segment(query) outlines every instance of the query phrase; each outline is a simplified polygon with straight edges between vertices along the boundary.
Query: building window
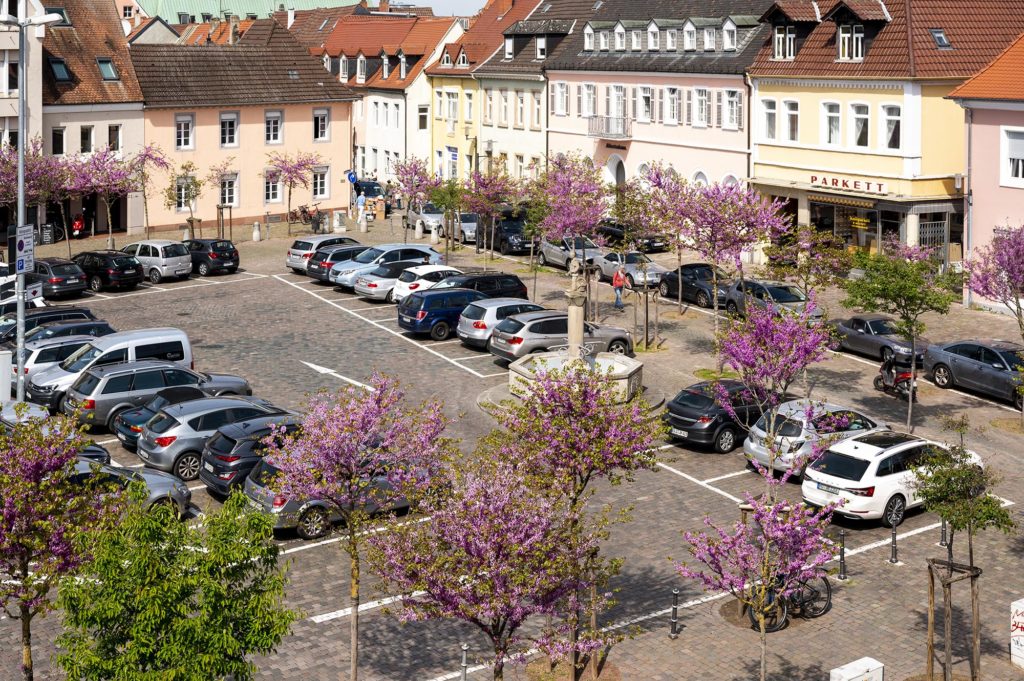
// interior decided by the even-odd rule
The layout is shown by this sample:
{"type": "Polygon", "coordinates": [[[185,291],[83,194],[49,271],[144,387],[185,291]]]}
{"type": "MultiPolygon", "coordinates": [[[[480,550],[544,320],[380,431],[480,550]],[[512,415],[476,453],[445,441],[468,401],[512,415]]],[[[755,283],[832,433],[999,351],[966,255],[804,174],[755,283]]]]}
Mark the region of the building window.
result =
{"type": "Polygon", "coordinates": [[[329,110],[325,109],[315,109],[313,113],[313,141],[326,141],[330,139],[329,132],[330,131],[329,124],[329,110]]]}
{"type": "Polygon", "coordinates": [[[620,51],[625,50],[625,32],[624,27],[618,26],[615,29],[615,50],[620,51]]]}
{"type": "Polygon", "coordinates": [[[669,29],[666,33],[666,49],[672,51],[677,49],[677,29],[669,29]]]}
{"type": "Polygon", "coordinates": [[[517,127],[521,128],[525,127],[527,114],[525,106],[525,92],[516,92],[516,123],[517,127]]]}
{"type": "Polygon", "coordinates": [[[395,129],[400,129],[401,127],[400,121],[401,117],[400,105],[397,103],[392,104],[392,127],[395,129]]]}
{"type": "Polygon", "coordinates": [[[504,57],[507,61],[514,57],[514,39],[510,37],[506,37],[504,40],[504,57]]]}
{"type": "Polygon", "coordinates": [[[704,51],[714,51],[716,48],[716,29],[712,28],[704,28],[704,51]]]}
{"type": "Polygon", "coordinates": [[[584,49],[590,51],[594,49],[594,33],[593,29],[589,26],[587,26],[584,31],[584,43],[585,41],[584,49]]]}
{"type": "Polygon", "coordinates": [[[637,97],[637,119],[641,122],[651,122],[653,113],[653,91],[651,87],[647,86],[642,86],[638,88],[637,97]]]}
{"type": "Polygon", "coordinates": [[[238,145],[237,129],[238,117],[238,113],[222,113],[220,116],[220,145],[223,147],[234,147],[238,145]]]}
{"type": "Polygon", "coordinates": [[[825,121],[824,120],[825,143],[831,145],[839,145],[841,142],[841,118],[840,105],[837,103],[825,103],[823,106],[825,121]]]}
{"type": "Polygon", "coordinates": [[[389,76],[390,70],[390,65],[389,60],[386,54],[381,56],[382,62],[382,79],[386,80],[389,76]]]}
{"type": "Polygon", "coordinates": [[[582,85],[581,110],[580,114],[584,117],[591,117],[595,115],[596,97],[596,85],[590,83],[582,85]]]}
{"type": "Polygon", "coordinates": [[[693,184],[700,186],[704,186],[708,184],[708,180],[706,175],[702,171],[698,171],[693,178],[693,184]]]}
{"type": "Polygon", "coordinates": [[[51,132],[51,153],[54,155],[63,155],[65,152],[65,128],[62,127],[58,128],[53,128],[51,132]]]}
{"type": "Polygon", "coordinates": [[[446,112],[447,127],[449,132],[454,132],[456,124],[458,120],[458,101],[459,97],[457,92],[446,92],[446,103],[447,107],[446,112]]]}
{"type": "Polygon", "coordinates": [[[509,94],[507,90],[503,90],[499,92],[500,115],[499,120],[500,125],[507,126],[509,122],[509,94]]]}
{"type": "Polygon", "coordinates": [[[270,144],[280,144],[282,141],[282,126],[283,114],[279,111],[269,111],[265,113],[265,143],[270,144]]]}
{"type": "Polygon", "coordinates": [[[564,82],[555,83],[555,115],[564,116],[568,115],[569,104],[568,103],[568,84],[564,82]]]}
{"type": "Polygon", "coordinates": [[[442,66],[446,66],[448,67],[452,66],[452,61],[449,53],[445,52],[442,57],[441,62],[440,62],[442,66]]]}
{"type": "Polygon", "coordinates": [[[600,42],[600,49],[606,51],[609,49],[609,35],[607,31],[602,31],[599,36],[600,42]]]}
{"type": "Polygon", "coordinates": [[[474,117],[473,104],[473,93],[469,91],[465,91],[465,120],[467,123],[471,123],[474,117]]]}
{"type": "Polygon", "coordinates": [[[648,31],[648,40],[647,49],[650,51],[656,51],[660,49],[660,31],[656,28],[650,28],[648,31]]]}
{"type": "Polygon", "coordinates": [[[858,61],[863,60],[864,52],[864,27],[861,25],[839,25],[838,44],[838,56],[839,60],[848,61],[858,61]]]}
{"type": "Polygon", "coordinates": [[[175,116],[175,148],[178,150],[190,150],[194,148],[193,132],[194,120],[194,115],[190,114],[180,114],[175,116]]]}
{"type": "Polygon", "coordinates": [[[124,19],[133,19],[133,6],[127,5],[122,8],[123,16],[124,19]]]}
{"type": "Polygon", "coordinates": [[[1024,187],[1024,129],[1016,129],[1012,130],[1004,128],[1002,143],[1004,160],[1002,164],[1003,170],[1002,184],[1011,186],[1024,187]]]}
{"type": "Polygon", "coordinates": [[[737,29],[732,26],[726,26],[723,30],[723,49],[729,51],[733,51],[736,49],[737,41],[737,29]]]}
{"type": "Polygon", "coordinates": [[[779,60],[791,60],[795,58],[795,51],[796,31],[794,26],[776,26],[774,30],[773,51],[773,58],[779,60]]]}
{"type": "Polygon", "coordinates": [[[692,122],[695,127],[707,127],[710,122],[710,103],[709,90],[702,88],[696,88],[694,91],[693,103],[694,109],[692,115],[692,122]]]}
{"type": "Polygon", "coordinates": [[[852,124],[853,122],[852,131],[853,137],[852,142],[853,146],[860,147],[869,147],[869,106],[865,104],[853,104],[851,106],[852,124]]]}
{"type": "Polygon", "coordinates": [[[380,123],[380,102],[374,101],[372,104],[372,116],[371,120],[374,127],[379,127],[380,123]]]}
{"type": "Polygon", "coordinates": [[[407,61],[404,54],[399,56],[400,79],[404,80],[407,76],[407,61]]]}
{"type": "Polygon", "coordinates": [[[175,208],[177,212],[183,212],[189,210],[189,188],[191,177],[186,176],[177,178],[175,189],[175,208]]]}
{"type": "Polygon", "coordinates": [[[689,51],[696,50],[697,35],[696,28],[691,25],[684,26],[683,36],[684,50],[689,51]]]}
{"type": "Polygon", "coordinates": [[[485,125],[491,125],[493,120],[494,106],[494,91],[489,89],[484,91],[484,98],[482,114],[482,123],[485,125]]]}
{"type": "Polygon", "coordinates": [[[103,80],[106,81],[115,81],[119,80],[119,76],[116,67],[110,58],[97,58],[97,64],[103,80]]]}
{"type": "MultiPolygon", "coordinates": [[[[60,27],[67,27],[72,25],[67,16],[66,8],[62,7],[44,7],[45,13],[48,14],[55,14],[60,16],[60,21],[56,22],[53,26],[60,27]]],[[[7,3],[8,13],[13,16],[17,16],[17,3],[9,2],[7,3]]]]}
{"type": "Polygon", "coordinates": [[[121,126],[116,124],[114,125],[108,125],[107,147],[114,152],[119,152],[121,148],[121,126]]]}
{"type": "Polygon", "coordinates": [[[469,66],[468,58],[465,52],[461,52],[458,57],[455,65],[461,68],[464,68],[469,66]]]}
{"type": "Polygon", "coordinates": [[[427,130],[429,125],[429,105],[420,105],[417,110],[418,118],[418,130],[427,130]]]}
{"type": "Polygon", "coordinates": [[[447,147],[448,164],[447,173],[447,178],[454,179],[458,178],[458,152],[457,148],[451,147],[447,147]]]}
{"type": "Polygon", "coordinates": [[[536,129],[540,129],[542,122],[542,96],[540,92],[535,92],[533,96],[533,119],[532,126],[536,129]]]}
{"type": "Polygon", "coordinates": [[[897,150],[901,148],[901,107],[894,105],[887,105],[882,107],[883,115],[885,145],[887,149],[892,149],[897,150]]]}
{"type": "Polygon", "coordinates": [[[50,65],[55,81],[60,82],[69,82],[71,79],[70,73],[64,59],[52,58],[49,61],[50,65]]]}
{"type": "Polygon", "coordinates": [[[348,70],[348,60],[345,55],[341,55],[339,59],[339,80],[342,82],[347,82],[349,77],[348,70]]]}
{"type": "Polygon", "coordinates": [[[357,56],[357,69],[356,78],[358,83],[364,83],[366,78],[366,58],[362,55],[357,56]]]}
{"type": "Polygon", "coordinates": [[[442,91],[438,89],[439,90],[435,90],[435,105],[434,118],[439,120],[443,117],[444,111],[444,95],[442,91]]]}
{"type": "Polygon", "coordinates": [[[776,136],[777,110],[777,103],[773,100],[762,100],[762,104],[764,113],[763,124],[763,137],[768,140],[774,140],[776,136]]]}
{"type": "Polygon", "coordinates": [[[929,29],[937,48],[941,50],[952,50],[952,45],[945,33],[944,29],[938,28],[929,29]]]}
{"type": "Polygon", "coordinates": [[[312,177],[312,193],[314,199],[325,199],[329,198],[328,191],[328,169],[325,167],[319,167],[314,169],[312,177]]]}
{"type": "Polygon", "coordinates": [[[524,155],[518,154],[515,157],[515,175],[518,179],[524,177],[525,171],[525,162],[524,155]]]}
{"type": "Polygon", "coordinates": [[[673,125],[678,124],[679,120],[680,98],[680,89],[675,87],[670,87],[665,89],[665,112],[664,123],[673,125]]]}
{"type": "Polygon", "coordinates": [[[642,46],[642,32],[638,30],[632,30],[631,33],[631,49],[635,51],[639,51],[642,46]]]}
{"type": "Polygon", "coordinates": [[[278,176],[266,177],[265,175],[264,190],[264,203],[275,203],[280,202],[280,184],[278,176]]]}
{"type": "Polygon", "coordinates": [[[223,175],[220,180],[220,205],[238,207],[237,182],[237,174],[223,175]]]}
{"type": "Polygon", "coordinates": [[[545,59],[547,54],[547,47],[546,36],[538,36],[536,40],[536,53],[537,59],[545,59]]]}
{"type": "Polygon", "coordinates": [[[724,119],[722,122],[722,127],[727,129],[738,130],[742,125],[742,107],[741,92],[736,90],[726,90],[725,95],[724,119]]]}
{"type": "Polygon", "coordinates": [[[784,101],[785,115],[785,140],[795,142],[799,140],[799,104],[795,101],[784,101]]]}

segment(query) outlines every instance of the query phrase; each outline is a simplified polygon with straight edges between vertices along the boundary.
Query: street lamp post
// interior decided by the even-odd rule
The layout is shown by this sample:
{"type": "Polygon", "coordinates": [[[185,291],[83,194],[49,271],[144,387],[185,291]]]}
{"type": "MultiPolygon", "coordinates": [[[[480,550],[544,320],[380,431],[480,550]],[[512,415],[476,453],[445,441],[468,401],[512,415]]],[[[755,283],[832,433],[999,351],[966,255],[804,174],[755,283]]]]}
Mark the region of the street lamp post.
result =
{"type": "MultiPolygon", "coordinates": [[[[19,16],[24,17],[20,19],[5,13],[0,13],[0,24],[18,28],[19,35],[18,91],[19,101],[17,167],[17,227],[26,223],[25,188],[25,149],[27,134],[27,80],[26,57],[26,31],[30,28],[57,23],[63,20],[62,16],[54,13],[27,17],[28,4],[27,0],[20,0],[19,5],[19,16]]],[[[22,403],[25,399],[24,361],[25,329],[25,276],[23,271],[16,274],[16,363],[17,369],[16,400],[22,403]]]]}

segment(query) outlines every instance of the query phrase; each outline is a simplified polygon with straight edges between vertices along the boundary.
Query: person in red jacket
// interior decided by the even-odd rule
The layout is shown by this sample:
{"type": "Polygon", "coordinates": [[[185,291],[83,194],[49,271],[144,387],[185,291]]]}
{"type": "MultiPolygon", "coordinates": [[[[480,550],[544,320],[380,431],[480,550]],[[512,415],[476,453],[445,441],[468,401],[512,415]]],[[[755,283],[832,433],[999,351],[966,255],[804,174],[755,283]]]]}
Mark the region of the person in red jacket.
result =
{"type": "Polygon", "coordinates": [[[616,298],[614,306],[616,310],[623,310],[624,306],[622,300],[622,296],[623,288],[628,285],[628,281],[625,272],[624,266],[620,265],[616,270],[613,276],[612,283],[616,298]]]}

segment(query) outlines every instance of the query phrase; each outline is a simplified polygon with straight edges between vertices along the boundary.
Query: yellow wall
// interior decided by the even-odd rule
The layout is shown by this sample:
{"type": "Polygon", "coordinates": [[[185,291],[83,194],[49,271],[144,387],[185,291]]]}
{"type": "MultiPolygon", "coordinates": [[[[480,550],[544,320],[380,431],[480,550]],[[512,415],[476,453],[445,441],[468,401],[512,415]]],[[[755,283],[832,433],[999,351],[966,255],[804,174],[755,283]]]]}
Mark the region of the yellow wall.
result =
{"type": "Polygon", "coordinates": [[[953,100],[944,99],[959,83],[940,85],[922,85],[922,117],[921,128],[923,153],[921,175],[930,175],[966,173],[966,126],[964,110],[953,100]]]}
{"type": "Polygon", "coordinates": [[[447,147],[458,148],[458,164],[459,178],[467,177],[467,158],[473,158],[475,167],[476,158],[480,152],[477,148],[478,131],[483,95],[476,81],[470,78],[459,78],[431,76],[431,154],[430,167],[437,173],[437,150],[443,151],[447,162],[447,147]],[[449,121],[445,118],[447,114],[447,98],[439,115],[437,109],[436,89],[446,92],[456,91],[459,95],[458,117],[455,121],[454,132],[449,132],[449,121]],[[466,119],[466,92],[472,92],[473,105],[471,121],[466,119]],[[469,136],[466,135],[466,124],[469,124],[469,136]]]}

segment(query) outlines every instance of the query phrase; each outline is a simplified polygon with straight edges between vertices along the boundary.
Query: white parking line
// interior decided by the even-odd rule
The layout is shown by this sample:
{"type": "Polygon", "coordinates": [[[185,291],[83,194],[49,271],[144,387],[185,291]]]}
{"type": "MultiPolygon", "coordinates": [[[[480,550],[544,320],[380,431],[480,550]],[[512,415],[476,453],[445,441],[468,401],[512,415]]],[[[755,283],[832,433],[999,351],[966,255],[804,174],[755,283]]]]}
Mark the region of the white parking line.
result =
{"type": "MultiPolygon", "coordinates": [[[[282,551],[281,554],[285,555],[305,551],[322,546],[337,543],[347,538],[346,534],[340,534],[332,538],[298,546],[282,551]]],[[[382,526],[359,533],[358,537],[379,533],[392,529],[388,526],[382,526]]],[[[413,523],[421,523],[430,520],[429,516],[399,524],[402,525],[413,523]]]]}
{"type": "Polygon", "coordinates": [[[200,490],[206,489],[206,485],[194,485],[194,486],[187,487],[190,492],[194,492],[200,490]]]}
{"type": "Polygon", "coordinates": [[[503,372],[488,374],[480,376],[482,378],[489,378],[501,376],[507,376],[509,372],[505,371],[503,372]]]}
{"type": "Polygon", "coordinates": [[[118,440],[115,436],[115,438],[111,438],[95,442],[99,445],[104,445],[118,442],[118,440]]]}
{"type": "Polygon", "coordinates": [[[376,390],[371,386],[347,377],[331,369],[300,360],[304,365],[320,374],[331,375],[352,385],[371,391],[376,390]]]}
{"type": "Polygon", "coordinates": [[[346,311],[353,312],[383,311],[393,314],[397,312],[397,306],[387,303],[383,303],[378,305],[359,308],[350,308],[346,311]]]}
{"type": "Polygon", "coordinates": [[[665,469],[710,491],[725,497],[736,503],[742,503],[741,499],[732,495],[709,484],[663,463],[658,461],[658,466],[665,469]]]}
{"type": "Polygon", "coordinates": [[[461,340],[457,338],[443,341],[435,341],[431,344],[435,346],[438,345],[457,343],[461,343],[461,340]]]}
{"type": "MultiPolygon", "coordinates": [[[[371,610],[386,606],[401,600],[404,596],[393,596],[361,604],[358,606],[358,612],[362,612],[371,610]]],[[[344,617],[349,616],[353,608],[349,607],[311,617],[309,619],[318,624],[344,617]]],[[[426,592],[419,591],[411,594],[412,597],[424,596],[426,592]]]]}
{"type": "Polygon", "coordinates": [[[488,353],[486,354],[480,354],[466,357],[454,358],[454,361],[466,361],[479,359],[486,358],[494,360],[496,358],[492,355],[488,353]]]}
{"type": "Polygon", "coordinates": [[[735,472],[726,474],[703,480],[702,483],[710,483],[730,478],[736,477],[750,473],[751,472],[747,469],[737,471],[735,472]]]}

